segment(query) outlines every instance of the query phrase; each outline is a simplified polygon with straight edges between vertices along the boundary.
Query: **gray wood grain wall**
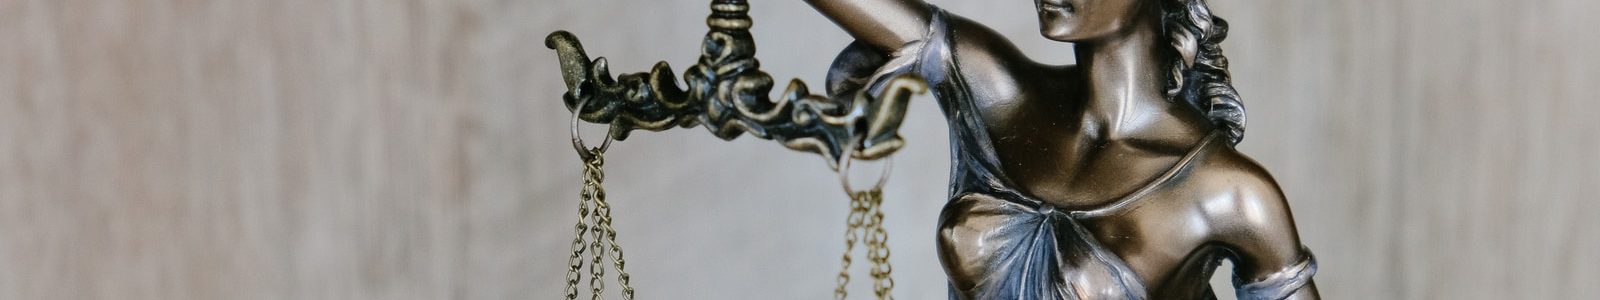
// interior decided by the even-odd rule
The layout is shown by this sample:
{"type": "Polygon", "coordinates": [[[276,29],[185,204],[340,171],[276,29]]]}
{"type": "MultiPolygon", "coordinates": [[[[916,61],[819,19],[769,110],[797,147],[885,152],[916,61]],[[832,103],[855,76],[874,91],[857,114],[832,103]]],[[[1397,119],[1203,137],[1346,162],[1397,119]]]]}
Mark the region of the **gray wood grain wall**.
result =
{"type": "MultiPolygon", "coordinates": [[[[554,55],[541,44],[548,31],[571,28],[594,55],[610,57],[615,72],[641,71],[662,58],[680,67],[692,64],[703,29],[704,1],[354,1],[0,0],[0,299],[533,299],[557,297],[564,273],[580,167],[569,145],[554,55]]],[[[1325,297],[1349,299],[1575,299],[1600,297],[1600,100],[1594,91],[1600,80],[1600,2],[1584,0],[1245,1],[1213,0],[1214,11],[1234,24],[1226,49],[1251,115],[1244,149],[1272,170],[1290,197],[1302,236],[1321,258],[1320,286],[1325,297]]],[[[751,138],[725,143],[698,129],[639,135],[612,148],[607,183],[635,285],[644,299],[809,299],[829,297],[847,204],[832,175],[819,158],[751,138]]],[[[943,275],[933,255],[933,223],[943,202],[948,164],[944,122],[926,97],[915,104],[886,204],[900,299],[943,298],[943,275]]],[[[799,1],[756,1],[756,33],[766,68],[780,78],[799,77],[818,85],[827,63],[849,38],[799,1]]],[[[1070,48],[1037,37],[1028,1],[938,1],[949,10],[989,23],[1044,61],[1070,63],[1070,48]]]]}

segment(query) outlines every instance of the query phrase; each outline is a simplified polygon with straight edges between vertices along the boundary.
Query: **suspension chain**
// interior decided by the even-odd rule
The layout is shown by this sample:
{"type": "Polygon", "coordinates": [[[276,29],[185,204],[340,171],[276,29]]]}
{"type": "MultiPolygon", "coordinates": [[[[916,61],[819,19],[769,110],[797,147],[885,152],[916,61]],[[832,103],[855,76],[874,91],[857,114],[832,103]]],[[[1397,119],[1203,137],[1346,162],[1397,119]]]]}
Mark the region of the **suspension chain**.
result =
{"type": "Polygon", "coordinates": [[[872,264],[869,273],[874,281],[874,291],[878,299],[894,299],[891,293],[895,281],[891,278],[892,268],[889,262],[890,251],[887,244],[888,236],[883,227],[883,214],[881,209],[882,197],[881,187],[865,191],[851,191],[851,211],[847,219],[847,229],[845,235],[845,251],[842,257],[841,269],[836,280],[838,284],[834,292],[836,300],[843,300],[847,298],[847,286],[850,279],[850,267],[852,263],[852,254],[856,243],[861,240],[865,244],[867,261],[872,264]]]}
{"type": "Polygon", "coordinates": [[[585,166],[582,191],[580,192],[579,211],[567,274],[565,299],[576,300],[578,296],[578,286],[582,276],[581,272],[585,259],[589,259],[591,299],[602,299],[605,285],[604,281],[606,252],[610,252],[610,258],[618,273],[617,282],[621,286],[623,299],[630,300],[634,299],[634,290],[629,283],[630,276],[625,270],[625,261],[623,252],[616,240],[616,233],[611,224],[610,206],[605,199],[605,191],[602,185],[604,179],[603,164],[603,148],[587,149],[589,155],[582,155],[585,159],[585,166]],[[587,231],[593,240],[586,243],[584,235],[587,231]],[[585,249],[589,251],[585,258],[585,249]]]}

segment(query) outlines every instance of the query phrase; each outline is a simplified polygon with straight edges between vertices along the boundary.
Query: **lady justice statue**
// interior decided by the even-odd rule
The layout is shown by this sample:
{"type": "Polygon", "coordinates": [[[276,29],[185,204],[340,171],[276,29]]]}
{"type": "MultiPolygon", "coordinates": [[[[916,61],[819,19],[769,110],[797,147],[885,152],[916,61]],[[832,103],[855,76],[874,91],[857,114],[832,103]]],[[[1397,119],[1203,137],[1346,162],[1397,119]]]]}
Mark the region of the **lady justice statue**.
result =
{"type": "Polygon", "coordinates": [[[603,60],[589,61],[574,37],[564,32],[553,33],[546,43],[560,52],[569,89],[565,103],[586,121],[612,124],[611,137],[622,140],[630,129],[658,130],[703,124],[720,137],[731,139],[743,132],[823,155],[835,168],[850,160],[883,158],[901,145],[896,133],[908,96],[930,86],[950,126],[953,166],[949,199],[941,215],[937,239],[951,299],[1214,299],[1208,279],[1223,258],[1235,264],[1235,293],[1242,299],[1317,299],[1312,277],[1317,267],[1311,252],[1300,244],[1286,198],[1266,170],[1233,147],[1244,137],[1245,114],[1239,97],[1232,86],[1221,46],[1229,24],[1212,14],[1203,0],[1034,0],[1043,37],[1073,45],[1078,65],[1058,66],[1035,63],[1001,35],[984,26],[918,0],[805,0],[857,39],[835,61],[828,76],[828,96],[813,95],[796,80],[779,99],[768,99],[772,80],[757,69],[744,0],[716,0],[701,60],[685,74],[688,90],[679,89],[664,62],[651,71],[610,80],[603,60]]]}

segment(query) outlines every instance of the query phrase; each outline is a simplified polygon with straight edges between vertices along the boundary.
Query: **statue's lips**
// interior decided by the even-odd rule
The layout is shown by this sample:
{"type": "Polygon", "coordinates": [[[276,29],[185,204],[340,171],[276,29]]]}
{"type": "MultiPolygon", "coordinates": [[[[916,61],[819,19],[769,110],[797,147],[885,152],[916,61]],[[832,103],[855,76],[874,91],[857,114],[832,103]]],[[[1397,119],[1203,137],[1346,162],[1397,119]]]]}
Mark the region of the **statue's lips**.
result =
{"type": "Polygon", "coordinates": [[[1044,12],[1055,12],[1064,14],[1068,14],[1072,13],[1074,9],[1072,5],[1068,3],[1056,3],[1049,1],[1039,1],[1039,9],[1044,12]]]}

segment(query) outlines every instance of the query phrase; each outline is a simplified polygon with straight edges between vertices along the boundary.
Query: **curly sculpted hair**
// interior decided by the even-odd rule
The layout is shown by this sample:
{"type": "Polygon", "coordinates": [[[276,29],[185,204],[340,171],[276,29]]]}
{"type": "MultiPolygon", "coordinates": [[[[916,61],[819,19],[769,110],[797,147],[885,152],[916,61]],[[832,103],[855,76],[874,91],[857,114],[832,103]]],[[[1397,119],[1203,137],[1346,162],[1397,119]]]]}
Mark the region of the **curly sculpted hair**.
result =
{"type": "Polygon", "coordinates": [[[1232,85],[1227,59],[1223,54],[1219,44],[1227,37],[1228,25],[1226,21],[1212,14],[1204,0],[1163,0],[1162,13],[1163,27],[1172,49],[1176,54],[1173,58],[1170,77],[1166,86],[1166,96],[1173,101],[1183,101],[1199,110],[1235,144],[1242,140],[1246,120],[1244,107],[1239,95],[1232,85]]]}

